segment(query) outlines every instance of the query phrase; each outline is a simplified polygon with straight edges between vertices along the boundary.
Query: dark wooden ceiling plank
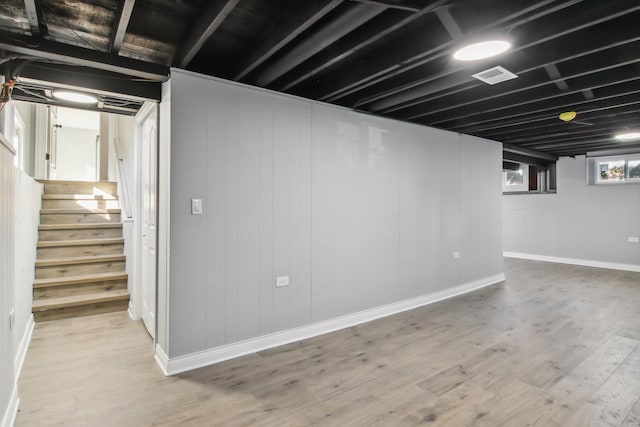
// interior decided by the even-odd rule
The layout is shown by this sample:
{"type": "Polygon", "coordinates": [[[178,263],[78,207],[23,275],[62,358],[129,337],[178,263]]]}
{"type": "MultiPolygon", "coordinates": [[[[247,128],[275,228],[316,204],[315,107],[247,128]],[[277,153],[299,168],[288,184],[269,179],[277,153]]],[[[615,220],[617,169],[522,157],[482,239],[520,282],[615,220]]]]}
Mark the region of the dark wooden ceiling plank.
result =
{"type": "Polygon", "coordinates": [[[192,26],[193,30],[185,37],[185,40],[182,44],[174,61],[180,68],[186,68],[193,58],[200,50],[203,45],[214,33],[220,26],[240,0],[217,0],[203,13],[201,18],[192,26]]]}
{"type": "MultiPolygon", "coordinates": [[[[415,88],[434,79],[430,76],[413,82],[407,83],[390,90],[368,97],[358,104],[358,106],[365,105],[370,102],[385,99],[368,108],[369,110],[384,113],[398,110],[395,106],[403,106],[399,108],[405,108],[410,101],[414,100],[426,95],[433,93],[429,88],[425,88],[426,94],[415,88]]],[[[512,50],[512,53],[523,51],[527,49],[579,31],[625,15],[640,10],[640,5],[631,9],[627,12],[618,12],[567,30],[544,38],[539,38],[512,50]]],[[[579,56],[573,55],[568,57],[564,55],[549,51],[550,58],[540,65],[515,72],[518,75],[538,69],[553,62],[557,63],[574,59],[579,56]]],[[[463,67],[453,67],[441,73],[438,77],[443,77],[466,69],[463,67]]],[[[565,83],[562,78],[551,78],[555,84],[560,84],[565,83]]],[[[426,114],[431,114],[434,112],[430,111],[426,114]]],[[[420,116],[410,117],[412,119],[420,116]]],[[[454,83],[455,86],[460,83],[454,83]]]]}
{"type": "Polygon", "coordinates": [[[344,13],[328,24],[309,35],[297,45],[284,55],[261,71],[256,79],[256,83],[260,86],[266,86],[281,76],[344,36],[388,9],[384,6],[365,4],[357,4],[352,8],[344,13]]]}
{"type": "Polygon", "coordinates": [[[392,25],[381,28],[372,28],[365,34],[360,34],[358,38],[347,48],[338,54],[332,52],[330,59],[321,58],[320,63],[312,65],[310,70],[279,89],[283,91],[286,91],[326,69],[373,44],[394,32],[404,27],[419,18],[431,12],[449,0],[438,0],[417,12],[399,21],[392,25]]]}
{"type": "Polygon", "coordinates": [[[129,58],[116,56],[94,50],[51,41],[52,40],[41,39],[15,34],[0,33],[0,49],[26,56],[41,59],[45,61],[53,61],[103,70],[154,81],[166,81],[169,76],[169,67],[129,58]]]}
{"type": "Polygon", "coordinates": [[[109,41],[109,51],[115,54],[119,53],[121,47],[130,21],[135,4],[135,0],[121,0],[115,15],[114,22],[109,41]]]}
{"type": "MultiPolygon", "coordinates": [[[[454,40],[428,50],[422,52],[409,58],[403,58],[400,62],[392,61],[377,67],[375,71],[370,70],[362,75],[356,75],[354,80],[348,75],[349,82],[345,81],[340,82],[341,87],[333,90],[329,93],[322,96],[320,100],[327,102],[332,102],[399,74],[407,71],[444,56],[448,55],[448,50],[454,45],[454,40]]],[[[498,27],[538,9],[549,5],[555,2],[555,0],[543,0],[528,7],[496,21],[491,24],[474,31],[474,35],[498,27]]],[[[570,0],[557,6],[545,10],[546,13],[552,13],[553,11],[562,7],[568,7],[574,4],[578,3],[583,0],[570,0]]],[[[528,21],[528,18],[523,18],[512,25],[518,25],[528,21]]]]}
{"type": "Polygon", "coordinates": [[[314,24],[342,3],[345,0],[336,0],[326,1],[318,2],[307,2],[312,4],[304,10],[294,14],[287,14],[283,21],[279,23],[275,29],[248,58],[240,68],[241,70],[234,78],[234,80],[241,80],[251,72],[296,38],[314,24]]]}
{"type": "Polygon", "coordinates": [[[378,5],[383,6],[388,8],[402,10],[412,12],[417,12],[421,10],[419,7],[403,5],[393,1],[385,0],[353,0],[360,3],[378,5]]]}

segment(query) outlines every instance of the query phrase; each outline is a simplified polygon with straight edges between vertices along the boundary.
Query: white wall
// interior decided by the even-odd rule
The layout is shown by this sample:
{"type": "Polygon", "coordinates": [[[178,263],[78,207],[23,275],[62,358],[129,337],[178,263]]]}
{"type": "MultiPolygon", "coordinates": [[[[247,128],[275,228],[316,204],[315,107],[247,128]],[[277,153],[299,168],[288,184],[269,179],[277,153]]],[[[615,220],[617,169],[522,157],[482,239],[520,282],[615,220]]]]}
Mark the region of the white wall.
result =
{"type": "Polygon", "coordinates": [[[15,169],[15,194],[20,195],[15,202],[15,235],[21,237],[15,239],[15,325],[13,330],[14,338],[14,356],[17,373],[18,372],[27,348],[31,330],[33,326],[32,311],[33,283],[35,278],[35,265],[38,237],[39,213],[41,205],[42,184],[35,181],[25,173],[15,169]]]}
{"type": "Polygon", "coordinates": [[[10,423],[15,414],[15,405],[17,405],[17,387],[15,379],[13,333],[9,325],[10,313],[13,308],[14,300],[14,218],[15,211],[14,199],[14,152],[9,147],[9,142],[0,133],[0,427],[4,427],[10,423]]]}
{"type": "Polygon", "coordinates": [[[24,152],[23,159],[24,163],[23,168],[24,172],[30,176],[34,176],[35,170],[35,148],[36,108],[35,104],[24,102],[14,101],[15,108],[17,109],[25,124],[25,133],[24,152]]]}
{"type": "Polygon", "coordinates": [[[521,255],[534,255],[564,259],[578,263],[607,263],[614,267],[636,269],[640,266],[640,244],[627,242],[628,237],[640,236],[640,185],[586,185],[586,168],[584,155],[574,158],[564,157],[559,160],[557,166],[557,194],[533,195],[503,195],[504,239],[504,251],[521,255]]]}
{"type": "Polygon", "coordinates": [[[99,130],[84,129],[64,126],[57,131],[57,154],[56,179],[65,180],[96,181],[98,176],[97,173],[98,164],[96,137],[99,133],[99,130]]]}
{"type": "MultiPolygon", "coordinates": [[[[167,337],[158,336],[159,345],[172,358],[444,290],[464,283],[484,280],[502,273],[501,222],[501,145],[490,141],[351,112],[343,109],[173,70],[164,94],[171,96],[161,104],[161,147],[168,143],[163,132],[170,132],[170,228],[169,299],[165,306],[159,298],[159,320],[168,322],[167,337]],[[190,198],[204,198],[204,215],[196,216],[190,214],[190,198]],[[276,276],[290,276],[289,287],[274,288],[276,276]],[[164,115],[170,114],[170,129],[163,129],[164,115]],[[452,252],[459,251],[462,259],[453,260],[452,252]],[[168,304],[168,320],[161,314],[168,304]]],[[[166,162],[161,148],[160,163],[166,162]]]]}

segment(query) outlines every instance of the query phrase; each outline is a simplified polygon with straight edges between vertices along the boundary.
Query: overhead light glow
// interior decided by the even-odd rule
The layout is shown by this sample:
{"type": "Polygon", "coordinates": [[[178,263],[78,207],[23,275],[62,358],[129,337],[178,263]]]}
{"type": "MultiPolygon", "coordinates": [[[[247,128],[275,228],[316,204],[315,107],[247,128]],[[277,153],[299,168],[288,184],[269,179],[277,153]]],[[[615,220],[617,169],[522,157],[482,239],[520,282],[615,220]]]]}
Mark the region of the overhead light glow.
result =
{"type": "Polygon", "coordinates": [[[615,135],[615,139],[622,141],[628,141],[633,140],[640,139],[640,132],[625,132],[627,133],[622,133],[615,135]]]}
{"type": "Polygon", "coordinates": [[[484,59],[498,55],[508,50],[512,46],[509,42],[501,40],[492,40],[472,44],[464,47],[456,51],[453,56],[455,59],[463,61],[471,61],[484,59]]]}
{"type": "Polygon", "coordinates": [[[71,102],[85,104],[94,104],[98,102],[98,99],[94,96],[82,93],[70,91],[54,91],[53,96],[58,99],[71,102]]]}

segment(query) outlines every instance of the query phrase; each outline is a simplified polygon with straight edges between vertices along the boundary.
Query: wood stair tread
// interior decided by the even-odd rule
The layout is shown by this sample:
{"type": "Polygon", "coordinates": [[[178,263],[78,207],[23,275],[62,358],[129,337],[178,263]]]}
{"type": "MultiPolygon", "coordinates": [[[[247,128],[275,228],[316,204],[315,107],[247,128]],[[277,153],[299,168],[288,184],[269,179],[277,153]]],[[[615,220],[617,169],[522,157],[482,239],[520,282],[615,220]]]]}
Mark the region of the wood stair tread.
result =
{"type": "Polygon", "coordinates": [[[80,306],[90,304],[94,304],[129,299],[129,294],[128,290],[112,290],[112,291],[90,294],[78,295],[55,298],[36,300],[33,303],[33,312],[38,312],[62,308],[80,306]]]}
{"type": "Polygon", "coordinates": [[[37,245],[38,248],[55,247],[81,246],[86,245],[120,244],[124,242],[124,238],[100,238],[98,239],[91,239],[71,240],[49,241],[39,241],[37,245]]]}
{"type": "Polygon", "coordinates": [[[61,286],[77,284],[116,280],[127,279],[128,275],[125,271],[121,272],[116,272],[81,275],[64,277],[51,278],[37,279],[34,281],[33,288],[40,288],[52,286],[61,286]]]}
{"type": "Polygon", "coordinates": [[[104,194],[94,195],[86,194],[57,194],[43,194],[42,197],[43,200],[118,200],[118,197],[112,195],[104,194]]]}
{"type": "Polygon", "coordinates": [[[83,256],[75,257],[55,258],[40,260],[36,260],[35,266],[39,267],[61,265],[83,264],[99,262],[118,261],[125,261],[125,255],[116,254],[118,255],[105,255],[83,256]]]}
{"type": "Polygon", "coordinates": [[[38,229],[41,231],[58,230],[87,229],[94,229],[119,228],[123,227],[122,223],[71,223],[67,224],[41,224],[38,229]]]}
{"type": "Polygon", "coordinates": [[[41,214],[47,215],[48,214],[114,214],[122,212],[120,208],[97,209],[85,208],[61,208],[59,209],[55,208],[50,209],[41,209],[41,214]]]}

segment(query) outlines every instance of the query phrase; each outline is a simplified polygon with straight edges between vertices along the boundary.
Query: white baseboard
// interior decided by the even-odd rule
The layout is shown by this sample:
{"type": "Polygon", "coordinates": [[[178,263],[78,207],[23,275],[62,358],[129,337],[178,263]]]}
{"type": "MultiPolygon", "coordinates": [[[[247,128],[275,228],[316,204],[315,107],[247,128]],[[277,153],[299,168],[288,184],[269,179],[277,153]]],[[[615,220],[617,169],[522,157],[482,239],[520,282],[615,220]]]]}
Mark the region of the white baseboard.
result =
{"type": "Polygon", "coordinates": [[[500,282],[504,280],[504,273],[499,274],[422,296],[351,314],[280,332],[270,334],[194,353],[173,358],[169,358],[161,348],[157,347],[155,358],[165,375],[172,375],[210,365],[270,348],[310,338],[381,318],[470,292],[500,282]]]}
{"type": "Polygon", "coordinates": [[[35,324],[33,314],[31,314],[29,318],[22,338],[20,342],[14,363],[15,373],[15,381],[18,381],[27,352],[32,336],[35,324]]]}
{"type": "Polygon", "coordinates": [[[525,259],[539,261],[550,262],[583,266],[618,270],[636,272],[640,272],[640,265],[616,263],[588,260],[569,258],[523,253],[511,252],[503,252],[504,257],[525,259]]]}
{"type": "Polygon", "coordinates": [[[0,423],[0,427],[13,427],[15,422],[19,406],[19,401],[17,389],[17,385],[15,384],[7,407],[3,415],[2,419],[0,423]]]}

